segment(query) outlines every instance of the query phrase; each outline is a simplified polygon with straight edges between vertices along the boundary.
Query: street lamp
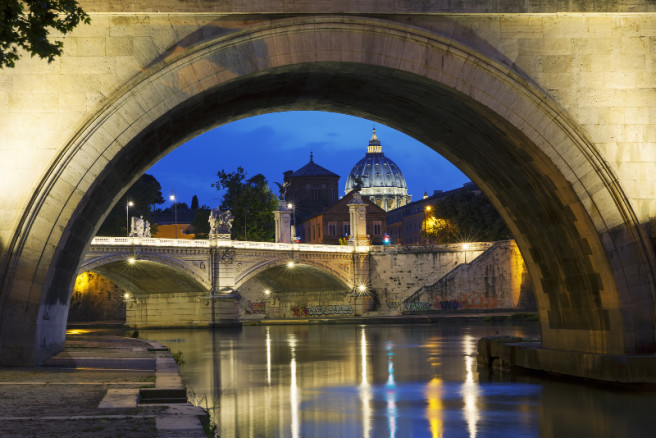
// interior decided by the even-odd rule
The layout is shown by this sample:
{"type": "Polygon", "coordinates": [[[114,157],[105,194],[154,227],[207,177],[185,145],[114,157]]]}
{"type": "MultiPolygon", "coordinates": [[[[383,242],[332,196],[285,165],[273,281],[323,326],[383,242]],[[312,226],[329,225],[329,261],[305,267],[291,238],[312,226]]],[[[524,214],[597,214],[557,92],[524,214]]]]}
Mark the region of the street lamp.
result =
{"type": "Polygon", "coordinates": [[[296,233],[295,212],[295,208],[294,204],[290,202],[290,203],[287,204],[287,208],[291,210],[292,212],[292,223],[290,228],[291,234],[291,242],[294,243],[296,242],[296,233]]]}
{"type": "Polygon", "coordinates": [[[465,265],[467,262],[467,251],[469,247],[469,245],[468,243],[464,243],[462,246],[462,247],[465,252],[465,265]]]}
{"type": "Polygon", "coordinates": [[[425,207],[425,213],[424,228],[425,240],[424,244],[427,244],[428,240],[428,216],[430,213],[431,209],[432,209],[430,205],[429,205],[425,207]]]}
{"type": "Polygon", "coordinates": [[[126,234],[128,238],[130,233],[129,224],[129,207],[135,206],[133,205],[135,204],[131,201],[128,201],[126,204],[126,234]]]}
{"type": "Polygon", "coordinates": [[[175,235],[176,240],[177,238],[178,231],[177,226],[177,208],[176,197],[174,193],[171,193],[170,197],[169,195],[169,199],[173,202],[174,210],[174,219],[175,235]]]}

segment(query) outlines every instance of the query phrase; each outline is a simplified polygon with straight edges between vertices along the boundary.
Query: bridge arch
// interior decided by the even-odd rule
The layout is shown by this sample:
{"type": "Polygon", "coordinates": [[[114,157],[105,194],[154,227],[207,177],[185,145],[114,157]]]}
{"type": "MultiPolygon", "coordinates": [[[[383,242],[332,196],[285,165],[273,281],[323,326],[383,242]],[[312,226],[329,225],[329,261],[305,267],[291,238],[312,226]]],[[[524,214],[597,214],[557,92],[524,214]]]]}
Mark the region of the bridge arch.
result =
{"type": "Polygon", "coordinates": [[[513,231],[534,283],[545,347],[599,353],[626,354],[656,352],[654,261],[652,249],[616,176],[589,140],[547,94],[517,70],[450,39],[412,27],[371,18],[321,16],[276,20],[166,53],[144,73],[126,85],[70,141],[36,189],[7,253],[11,254],[5,279],[0,336],[3,363],[35,363],[56,351],[63,345],[68,300],[78,263],[105,214],[135,179],[160,157],[198,133],[240,118],[280,110],[327,110],[370,118],[405,132],[436,150],[465,172],[490,198],[513,231]],[[25,327],[26,338],[12,342],[15,327],[25,327]]]}
{"type": "MultiPolygon", "coordinates": [[[[288,269],[293,270],[304,269],[303,265],[306,265],[323,274],[324,278],[335,281],[333,283],[341,283],[346,290],[352,290],[355,286],[353,280],[352,271],[350,265],[342,266],[342,269],[337,268],[332,264],[326,264],[308,257],[299,257],[294,260],[295,265],[301,265],[288,269]]],[[[270,259],[264,260],[245,269],[236,276],[235,281],[235,287],[238,288],[250,280],[256,278],[261,274],[274,268],[287,266],[290,260],[290,257],[280,257],[275,259],[270,259]]]]}
{"type": "Polygon", "coordinates": [[[126,281],[121,281],[110,272],[102,268],[109,265],[115,266],[119,264],[123,265],[123,269],[119,269],[119,277],[128,278],[133,275],[148,269],[148,265],[155,265],[159,267],[165,267],[167,271],[177,273],[176,277],[181,278],[184,284],[191,287],[195,287],[195,291],[209,291],[211,288],[211,283],[207,277],[200,274],[183,261],[174,257],[167,257],[159,254],[147,253],[139,253],[137,254],[128,251],[116,253],[115,252],[104,255],[100,255],[88,258],[83,261],[78,270],[77,275],[89,271],[96,271],[102,275],[106,276],[120,286],[126,285],[126,281]],[[136,257],[134,266],[129,265],[127,261],[128,257],[136,257]],[[124,271],[124,275],[120,275],[120,271],[124,271]]]}

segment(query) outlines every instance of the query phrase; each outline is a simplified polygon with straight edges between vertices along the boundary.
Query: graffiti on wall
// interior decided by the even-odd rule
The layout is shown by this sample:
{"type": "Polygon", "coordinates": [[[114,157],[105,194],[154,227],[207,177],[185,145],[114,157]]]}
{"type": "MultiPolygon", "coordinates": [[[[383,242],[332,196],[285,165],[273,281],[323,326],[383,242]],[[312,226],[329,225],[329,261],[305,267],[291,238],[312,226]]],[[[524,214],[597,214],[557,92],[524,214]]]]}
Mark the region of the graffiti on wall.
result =
{"type": "Polygon", "coordinates": [[[266,302],[250,302],[249,305],[250,310],[252,313],[261,314],[265,314],[266,312],[266,302]]]}
{"type": "Polygon", "coordinates": [[[310,317],[311,316],[339,315],[350,315],[354,314],[352,305],[329,305],[327,306],[310,306],[308,309],[310,317]]]}
{"type": "Polygon", "coordinates": [[[292,313],[295,317],[308,316],[308,310],[307,306],[303,305],[293,305],[289,307],[292,313]]]}
{"type": "Polygon", "coordinates": [[[400,298],[387,298],[386,303],[388,308],[397,310],[400,309],[402,301],[400,298]]]}
{"type": "Polygon", "coordinates": [[[454,300],[449,300],[451,301],[439,301],[439,303],[438,304],[441,310],[456,310],[462,308],[462,303],[458,301],[454,300]]]}
{"type": "Polygon", "coordinates": [[[295,317],[316,316],[341,315],[351,315],[355,312],[351,305],[339,305],[317,306],[293,305],[290,308],[291,312],[295,317]]]}
{"type": "Polygon", "coordinates": [[[410,303],[406,303],[406,309],[409,311],[427,311],[432,309],[432,304],[427,302],[408,302],[410,303]]]}

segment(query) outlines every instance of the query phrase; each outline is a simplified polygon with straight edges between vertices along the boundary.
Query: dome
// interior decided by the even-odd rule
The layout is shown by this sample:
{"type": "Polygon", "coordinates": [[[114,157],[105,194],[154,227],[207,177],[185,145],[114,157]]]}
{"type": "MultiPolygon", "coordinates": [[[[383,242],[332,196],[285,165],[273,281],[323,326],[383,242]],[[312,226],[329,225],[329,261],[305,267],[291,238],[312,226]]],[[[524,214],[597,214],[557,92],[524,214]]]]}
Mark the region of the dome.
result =
{"type": "Polygon", "coordinates": [[[411,201],[407,192],[407,187],[405,179],[399,167],[390,159],[383,154],[381,145],[374,128],[365,157],[358,161],[352,169],[346,181],[345,194],[356,188],[357,182],[361,184],[360,193],[386,210],[399,207],[411,201]]]}

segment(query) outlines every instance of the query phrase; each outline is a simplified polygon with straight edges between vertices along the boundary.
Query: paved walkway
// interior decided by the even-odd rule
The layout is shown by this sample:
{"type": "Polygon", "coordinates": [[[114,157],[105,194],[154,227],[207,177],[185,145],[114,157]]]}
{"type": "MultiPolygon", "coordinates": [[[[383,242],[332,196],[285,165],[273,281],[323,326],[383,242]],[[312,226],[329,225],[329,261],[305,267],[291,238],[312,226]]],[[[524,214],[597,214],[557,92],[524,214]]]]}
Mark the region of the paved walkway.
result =
{"type": "Polygon", "coordinates": [[[48,361],[42,368],[16,368],[0,367],[0,437],[206,437],[201,421],[206,419],[206,411],[186,402],[186,393],[176,363],[166,348],[154,342],[112,336],[84,334],[84,330],[77,330],[67,335],[66,349],[48,361]]]}

